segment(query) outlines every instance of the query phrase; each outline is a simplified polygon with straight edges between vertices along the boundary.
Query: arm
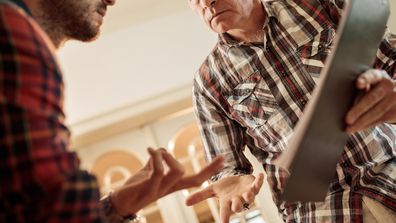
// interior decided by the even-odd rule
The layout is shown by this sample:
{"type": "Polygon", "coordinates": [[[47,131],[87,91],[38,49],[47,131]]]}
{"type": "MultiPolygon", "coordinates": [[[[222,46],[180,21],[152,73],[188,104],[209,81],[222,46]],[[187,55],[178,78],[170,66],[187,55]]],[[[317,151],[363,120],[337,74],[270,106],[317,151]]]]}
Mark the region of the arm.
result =
{"type": "Polygon", "coordinates": [[[252,173],[253,170],[251,165],[243,153],[246,143],[244,133],[240,126],[226,116],[211,96],[204,93],[205,90],[201,89],[199,83],[195,82],[193,90],[193,105],[195,114],[198,122],[205,153],[207,160],[211,160],[218,155],[223,155],[225,158],[225,166],[222,171],[212,178],[212,181],[216,181],[225,176],[242,175],[246,175],[252,173]]]}
{"type": "Polygon", "coordinates": [[[95,177],[79,169],[79,162],[75,154],[67,151],[69,140],[69,132],[64,124],[64,117],[62,109],[62,78],[54,58],[37,29],[33,25],[34,21],[23,13],[10,6],[1,5],[0,27],[2,34],[0,40],[1,49],[0,78],[0,115],[1,171],[1,201],[4,207],[10,207],[6,211],[8,217],[43,222],[102,222],[101,207],[99,201],[99,192],[95,177]]]}
{"type": "MultiPolygon", "coordinates": [[[[246,144],[243,129],[223,113],[219,105],[216,104],[214,98],[204,92],[197,80],[194,85],[193,101],[196,116],[197,116],[206,155],[208,160],[210,160],[219,155],[225,156],[225,168],[211,180],[215,182],[207,187],[189,196],[186,201],[186,205],[193,205],[211,197],[217,197],[219,200],[220,218],[222,223],[228,222],[232,212],[240,212],[242,208],[254,202],[254,198],[261,188],[263,181],[263,173],[255,177],[251,175],[253,168],[242,152],[246,144]]],[[[206,74],[201,75],[206,77],[206,74]]]]}

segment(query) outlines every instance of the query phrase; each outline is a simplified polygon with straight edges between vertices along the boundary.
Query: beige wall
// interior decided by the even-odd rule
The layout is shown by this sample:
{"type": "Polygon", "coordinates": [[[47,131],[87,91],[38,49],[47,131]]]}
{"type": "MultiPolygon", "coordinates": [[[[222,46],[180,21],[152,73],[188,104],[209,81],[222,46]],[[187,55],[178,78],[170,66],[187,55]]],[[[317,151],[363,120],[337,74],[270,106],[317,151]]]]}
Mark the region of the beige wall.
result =
{"type": "Polygon", "coordinates": [[[390,0],[391,8],[391,16],[389,20],[389,27],[392,32],[396,33],[396,1],[394,0],[390,0]]]}

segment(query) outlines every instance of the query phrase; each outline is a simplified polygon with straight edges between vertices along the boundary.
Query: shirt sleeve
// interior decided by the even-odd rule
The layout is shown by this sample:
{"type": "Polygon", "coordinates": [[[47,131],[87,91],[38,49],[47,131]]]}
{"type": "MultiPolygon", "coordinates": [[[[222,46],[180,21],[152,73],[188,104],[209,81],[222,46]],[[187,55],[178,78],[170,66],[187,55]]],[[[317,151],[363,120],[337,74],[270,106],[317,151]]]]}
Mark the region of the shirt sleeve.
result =
{"type": "MultiPolygon", "coordinates": [[[[216,181],[224,176],[241,175],[246,175],[252,173],[253,169],[250,163],[243,153],[246,144],[245,142],[243,129],[234,121],[227,117],[215,100],[210,94],[207,89],[203,88],[199,81],[196,80],[193,88],[193,104],[194,110],[198,123],[205,152],[206,158],[209,161],[219,155],[223,155],[225,158],[225,166],[223,170],[211,178],[212,181],[216,181]]],[[[200,72],[205,72],[203,68],[200,72]]]]}
{"type": "Polygon", "coordinates": [[[333,22],[337,25],[339,22],[341,18],[345,4],[345,0],[319,0],[319,1],[322,5],[327,13],[330,17],[333,22]]]}
{"type": "Polygon", "coordinates": [[[0,222],[103,222],[102,209],[99,200],[99,191],[95,177],[79,168],[79,161],[75,153],[67,151],[69,144],[69,132],[64,123],[64,116],[62,107],[63,93],[62,77],[54,57],[34,24],[34,20],[15,7],[0,4],[0,121],[0,210],[0,222]]]}
{"type": "Polygon", "coordinates": [[[391,75],[395,80],[396,78],[396,62],[395,64],[396,58],[396,34],[391,33],[389,30],[387,30],[377,52],[374,68],[379,69],[381,69],[387,71],[389,75],[391,75]]]}

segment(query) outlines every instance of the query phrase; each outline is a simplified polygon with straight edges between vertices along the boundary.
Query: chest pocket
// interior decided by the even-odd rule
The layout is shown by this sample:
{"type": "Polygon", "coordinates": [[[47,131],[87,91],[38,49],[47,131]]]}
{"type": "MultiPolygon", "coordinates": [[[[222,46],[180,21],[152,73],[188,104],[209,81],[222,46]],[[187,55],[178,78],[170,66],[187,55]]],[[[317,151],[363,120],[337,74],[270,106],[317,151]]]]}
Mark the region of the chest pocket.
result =
{"type": "Polygon", "coordinates": [[[318,78],[328,56],[331,52],[333,40],[335,36],[335,30],[331,28],[323,30],[316,35],[311,37],[308,41],[300,42],[296,50],[297,55],[299,55],[302,63],[309,74],[311,75],[315,82],[317,82],[318,78]]]}
{"type": "Polygon", "coordinates": [[[275,99],[272,94],[259,72],[255,72],[247,78],[236,86],[227,97],[227,102],[231,105],[233,109],[231,113],[233,119],[239,122],[243,125],[251,128],[255,128],[264,124],[269,118],[278,106],[275,99]]]}

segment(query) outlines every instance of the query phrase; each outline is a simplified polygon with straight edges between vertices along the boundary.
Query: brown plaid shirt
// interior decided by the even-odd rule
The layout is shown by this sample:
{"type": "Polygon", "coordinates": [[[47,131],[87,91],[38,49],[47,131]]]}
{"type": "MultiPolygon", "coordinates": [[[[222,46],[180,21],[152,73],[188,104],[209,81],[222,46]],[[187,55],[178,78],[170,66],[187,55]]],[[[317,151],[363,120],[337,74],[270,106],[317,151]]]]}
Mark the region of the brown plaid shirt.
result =
{"type": "MultiPolygon", "coordinates": [[[[278,0],[274,1],[263,1],[263,7],[267,11],[268,17],[263,27],[265,35],[264,43],[236,43],[228,34],[220,35],[218,43],[204,62],[195,78],[193,91],[195,112],[198,119],[206,153],[209,160],[220,154],[226,155],[226,168],[212,179],[216,180],[224,176],[248,174],[252,172],[252,166],[243,154],[245,146],[261,161],[268,177],[269,184],[272,189],[275,202],[284,220],[288,222],[362,222],[362,196],[371,197],[396,212],[396,129],[391,125],[385,124],[353,134],[348,141],[336,169],[336,174],[330,186],[325,202],[295,203],[285,203],[280,200],[279,196],[284,187],[286,172],[273,164],[274,160],[286,149],[294,128],[310,98],[326,59],[332,48],[332,43],[343,6],[343,0],[278,0]]],[[[373,67],[386,70],[390,74],[396,74],[396,36],[389,33],[384,38],[377,53],[377,58],[373,67]]]]}

